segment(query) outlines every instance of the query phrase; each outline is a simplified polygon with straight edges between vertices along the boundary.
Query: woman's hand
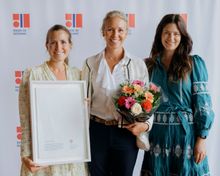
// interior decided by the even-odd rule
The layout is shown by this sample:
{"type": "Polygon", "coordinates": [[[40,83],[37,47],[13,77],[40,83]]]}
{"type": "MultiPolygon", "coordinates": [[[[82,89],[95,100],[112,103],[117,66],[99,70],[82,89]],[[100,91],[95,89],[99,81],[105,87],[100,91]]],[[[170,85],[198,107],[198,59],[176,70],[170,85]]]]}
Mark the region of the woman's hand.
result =
{"type": "Polygon", "coordinates": [[[197,138],[194,148],[194,159],[197,164],[198,164],[202,161],[203,161],[206,156],[206,150],[205,139],[198,137],[197,138]]]}
{"type": "Polygon", "coordinates": [[[140,133],[148,130],[149,126],[147,123],[139,122],[134,122],[136,123],[125,125],[124,128],[125,128],[132,132],[132,134],[136,136],[140,135],[140,133]]]}
{"type": "Polygon", "coordinates": [[[36,172],[41,169],[46,167],[48,166],[40,166],[32,161],[29,157],[24,157],[23,156],[22,161],[29,170],[30,171],[33,173],[36,172]]]}

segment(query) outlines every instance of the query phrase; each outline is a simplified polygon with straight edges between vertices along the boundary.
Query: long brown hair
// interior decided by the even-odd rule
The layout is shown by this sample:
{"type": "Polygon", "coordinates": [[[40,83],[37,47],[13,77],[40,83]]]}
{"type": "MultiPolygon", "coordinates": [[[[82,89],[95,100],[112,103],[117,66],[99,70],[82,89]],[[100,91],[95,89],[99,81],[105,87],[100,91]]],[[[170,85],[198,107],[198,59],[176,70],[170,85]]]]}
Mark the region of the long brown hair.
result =
{"type": "MultiPolygon", "coordinates": [[[[49,42],[49,38],[50,40],[51,34],[55,31],[62,30],[66,32],[68,35],[68,40],[71,45],[72,43],[72,37],[70,32],[65,26],[58,24],[57,24],[53,26],[48,30],[46,37],[46,47],[49,42]]],[[[69,61],[68,57],[65,59],[65,62],[68,66],[69,61]]]]}
{"type": "Polygon", "coordinates": [[[166,14],[162,19],[158,25],[156,30],[156,34],[155,35],[154,40],[150,54],[150,57],[146,62],[150,73],[150,75],[156,62],[157,57],[162,56],[163,54],[164,48],[162,44],[161,39],[162,32],[164,28],[167,24],[174,23],[177,27],[180,32],[181,36],[181,40],[179,45],[176,49],[172,58],[169,68],[167,72],[168,74],[169,80],[174,80],[185,79],[188,72],[191,72],[192,68],[192,61],[190,55],[190,51],[191,53],[193,43],[191,38],[187,31],[185,22],[184,21],[182,17],[178,14],[166,14]]]}

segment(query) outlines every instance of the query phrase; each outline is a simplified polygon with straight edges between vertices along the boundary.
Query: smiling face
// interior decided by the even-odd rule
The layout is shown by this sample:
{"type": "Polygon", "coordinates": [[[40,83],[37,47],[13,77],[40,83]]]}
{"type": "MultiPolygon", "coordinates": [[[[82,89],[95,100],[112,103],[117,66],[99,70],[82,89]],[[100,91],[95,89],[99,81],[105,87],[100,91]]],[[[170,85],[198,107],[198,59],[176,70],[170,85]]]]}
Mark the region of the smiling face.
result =
{"type": "Polygon", "coordinates": [[[166,25],[163,29],[161,37],[161,41],[165,51],[168,52],[174,52],[177,47],[179,46],[181,39],[181,34],[177,27],[175,23],[170,23],[166,25]]]}
{"type": "Polygon", "coordinates": [[[126,21],[125,21],[119,17],[115,16],[115,17],[110,18],[106,23],[103,30],[103,37],[105,38],[106,44],[107,46],[105,47],[112,49],[121,49],[123,46],[124,40],[126,39],[127,33],[127,25],[126,21]]]}
{"type": "Polygon", "coordinates": [[[70,37],[68,33],[66,31],[62,30],[55,30],[57,31],[53,31],[49,36],[48,41],[46,45],[47,49],[49,53],[50,57],[51,60],[57,62],[64,62],[64,60],[68,57],[72,44],[70,42],[70,37]]]}

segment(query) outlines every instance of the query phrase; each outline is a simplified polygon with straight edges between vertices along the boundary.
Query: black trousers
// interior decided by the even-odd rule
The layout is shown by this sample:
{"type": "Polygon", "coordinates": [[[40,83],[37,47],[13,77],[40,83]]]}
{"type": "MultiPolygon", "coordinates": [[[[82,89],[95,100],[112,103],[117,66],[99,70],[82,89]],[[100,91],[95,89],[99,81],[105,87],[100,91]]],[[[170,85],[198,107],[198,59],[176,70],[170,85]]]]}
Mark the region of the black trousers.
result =
{"type": "Polygon", "coordinates": [[[107,126],[103,124],[90,120],[90,132],[91,154],[91,163],[89,163],[89,167],[91,176],[132,176],[136,160],[137,159],[138,149],[136,145],[136,138],[131,132],[126,129],[119,128],[116,126],[107,126]]]}

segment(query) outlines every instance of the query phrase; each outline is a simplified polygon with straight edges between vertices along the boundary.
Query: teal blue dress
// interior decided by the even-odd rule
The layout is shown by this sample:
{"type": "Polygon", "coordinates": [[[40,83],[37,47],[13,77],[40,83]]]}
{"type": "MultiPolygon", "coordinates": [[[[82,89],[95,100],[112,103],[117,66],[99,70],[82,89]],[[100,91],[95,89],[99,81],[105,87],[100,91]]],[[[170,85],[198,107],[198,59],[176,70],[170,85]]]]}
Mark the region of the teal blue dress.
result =
{"type": "Polygon", "coordinates": [[[193,68],[191,73],[189,73],[186,80],[181,80],[174,82],[168,81],[167,74],[159,58],[157,59],[156,64],[152,72],[150,80],[162,88],[164,95],[164,100],[155,113],[154,122],[149,138],[151,146],[150,151],[145,152],[142,168],[142,176],[170,176],[174,175],[183,176],[210,176],[207,156],[200,164],[195,164],[193,153],[195,141],[197,136],[207,137],[212,124],[214,116],[212,109],[211,98],[207,89],[208,77],[207,70],[204,61],[197,55],[192,56],[193,62],[193,68]]]}

